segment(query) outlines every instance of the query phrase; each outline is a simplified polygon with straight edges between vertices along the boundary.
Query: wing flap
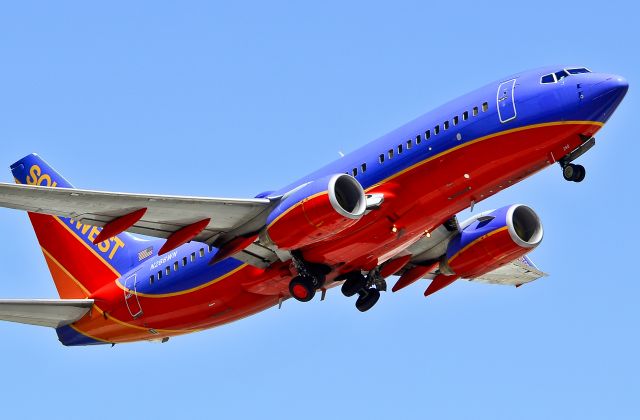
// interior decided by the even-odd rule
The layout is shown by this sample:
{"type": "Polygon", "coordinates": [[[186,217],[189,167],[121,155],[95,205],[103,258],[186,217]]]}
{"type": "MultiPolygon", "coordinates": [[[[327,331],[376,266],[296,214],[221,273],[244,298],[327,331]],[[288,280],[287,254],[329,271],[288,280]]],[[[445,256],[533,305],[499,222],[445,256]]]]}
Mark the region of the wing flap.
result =
{"type": "Polygon", "coordinates": [[[94,302],[92,299],[6,299],[0,301],[0,320],[56,328],[73,323],[81,318],[89,311],[94,302]]]}

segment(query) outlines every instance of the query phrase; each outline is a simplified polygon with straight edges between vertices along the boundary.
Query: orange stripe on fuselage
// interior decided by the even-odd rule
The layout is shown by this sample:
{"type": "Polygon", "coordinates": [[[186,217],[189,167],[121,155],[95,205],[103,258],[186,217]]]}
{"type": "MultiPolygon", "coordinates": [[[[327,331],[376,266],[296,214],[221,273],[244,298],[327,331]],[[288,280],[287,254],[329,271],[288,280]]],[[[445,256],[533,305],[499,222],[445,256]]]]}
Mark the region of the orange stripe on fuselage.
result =
{"type": "MultiPolygon", "coordinates": [[[[103,310],[98,303],[94,303],[91,311],[80,320],[71,325],[75,330],[91,338],[106,342],[114,342],[144,340],[158,338],[158,336],[150,333],[149,328],[131,324],[123,321],[110,314],[105,319],[103,310]],[[130,337],[124,341],[123,337],[130,337]]],[[[49,252],[43,249],[45,256],[55,269],[64,275],[67,281],[74,283],[82,287],[77,279],[76,279],[63,267],[61,263],[51,256],[49,252]]],[[[156,331],[163,336],[170,336],[197,331],[197,329],[187,330],[157,329],[156,327],[156,331]]],[[[87,296],[81,296],[82,299],[87,296]]]]}
{"type": "MultiPolygon", "coordinates": [[[[137,292],[137,295],[141,297],[152,298],[162,298],[178,296],[194,292],[196,291],[212,285],[234,274],[235,274],[249,265],[245,263],[234,269],[218,277],[200,285],[192,288],[175,292],[166,293],[162,294],[152,294],[137,292]]],[[[116,282],[117,287],[118,287],[124,291],[134,293],[134,291],[126,287],[122,284],[120,282],[116,282]]]]}
{"type": "Polygon", "coordinates": [[[483,141],[489,140],[493,138],[502,136],[522,131],[538,128],[562,125],[593,125],[601,127],[605,124],[595,121],[558,121],[556,122],[534,124],[498,132],[469,141],[430,157],[413,165],[386,178],[370,187],[365,190],[367,192],[412,170],[422,165],[456,151],[483,141]]]}

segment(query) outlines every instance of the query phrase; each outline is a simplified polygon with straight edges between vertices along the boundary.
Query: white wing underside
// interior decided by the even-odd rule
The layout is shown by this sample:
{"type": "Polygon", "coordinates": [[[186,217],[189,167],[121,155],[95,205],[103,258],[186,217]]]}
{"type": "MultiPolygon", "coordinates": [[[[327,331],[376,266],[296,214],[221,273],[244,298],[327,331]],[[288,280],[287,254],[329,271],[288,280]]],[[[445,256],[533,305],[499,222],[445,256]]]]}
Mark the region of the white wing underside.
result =
{"type": "Polygon", "coordinates": [[[527,259],[524,257],[515,260],[495,270],[473,279],[468,279],[471,281],[480,283],[519,286],[547,276],[547,274],[539,270],[527,259]]]}
{"type": "Polygon", "coordinates": [[[110,221],[139,209],[146,208],[145,216],[126,231],[161,238],[167,238],[174,232],[184,227],[207,218],[211,219],[207,226],[194,240],[211,244],[226,234],[232,234],[237,231],[242,234],[261,227],[262,218],[271,205],[271,201],[267,199],[239,199],[138,194],[98,191],[0,183],[0,206],[10,208],[71,218],[85,224],[103,226],[110,221]]]}
{"type": "Polygon", "coordinates": [[[94,301],[90,299],[6,299],[0,301],[0,320],[56,328],[73,323],[81,318],[89,311],[94,301]]]}

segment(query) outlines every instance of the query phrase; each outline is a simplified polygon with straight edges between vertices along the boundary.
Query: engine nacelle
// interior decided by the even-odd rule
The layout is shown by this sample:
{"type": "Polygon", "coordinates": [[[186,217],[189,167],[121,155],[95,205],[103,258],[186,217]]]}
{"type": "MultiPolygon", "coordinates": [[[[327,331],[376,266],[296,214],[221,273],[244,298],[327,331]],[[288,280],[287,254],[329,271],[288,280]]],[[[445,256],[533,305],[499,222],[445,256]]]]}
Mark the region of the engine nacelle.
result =
{"type": "Polygon", "coordinates": [[[446,255],[441,262],[440,269],[442,274],[466,278],[473,278],[485,274],[526,254],[539,245],[543,237],[543,227],[537,214],[529,207],[517,204],[480,214],[465,222],[461,226],[461,232],[452,238],[448,246],[446,255]]]}
{"type": "Polygon", "coordinates": [[[355,224],[364,215],[366,208],[366,198],[363,188],[355,178],[346,174],[337,174],[307,183],[289,192],[283,196],[279,205],[272,211],[267,220],[267,227],[263,232],[263,239],[271,242],[279,248],[287,250],[298,249],[305,246],[328,238],[355,224]]]}

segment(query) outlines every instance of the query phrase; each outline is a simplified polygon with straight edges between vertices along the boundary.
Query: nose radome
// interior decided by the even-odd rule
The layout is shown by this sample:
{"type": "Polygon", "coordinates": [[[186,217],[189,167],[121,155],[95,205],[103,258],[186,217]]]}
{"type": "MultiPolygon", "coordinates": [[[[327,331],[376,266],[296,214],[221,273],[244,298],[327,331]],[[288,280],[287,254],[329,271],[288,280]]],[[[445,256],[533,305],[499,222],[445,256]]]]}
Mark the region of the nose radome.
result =
{"type": "Polygon", "coordinates": [[[624,77],[616,75],[603,75],[603,80],[593,86],[596,91],[594,97],[599,98],[606,97],[606,99],[622,99],[628,90],[628,82],[624,77]]]}
{"type": "Polygon", "coordinates": [[[617,76],[614,76],[614,82],[616,85],[618,90],[624,95],[625,95],[628,90],[629,86],[628,82],[624,77],[615,75],[617,76]]]}
{"type": "Polygon", "coordinates": [[[588,96],[590,104],[589,108],[591,117],[603,122],[607,121],[616,109],[628,91],[628,82],[624,77],[616,75],[606,74],[602,74],[599,81],[587,88],[588,96]]]}

